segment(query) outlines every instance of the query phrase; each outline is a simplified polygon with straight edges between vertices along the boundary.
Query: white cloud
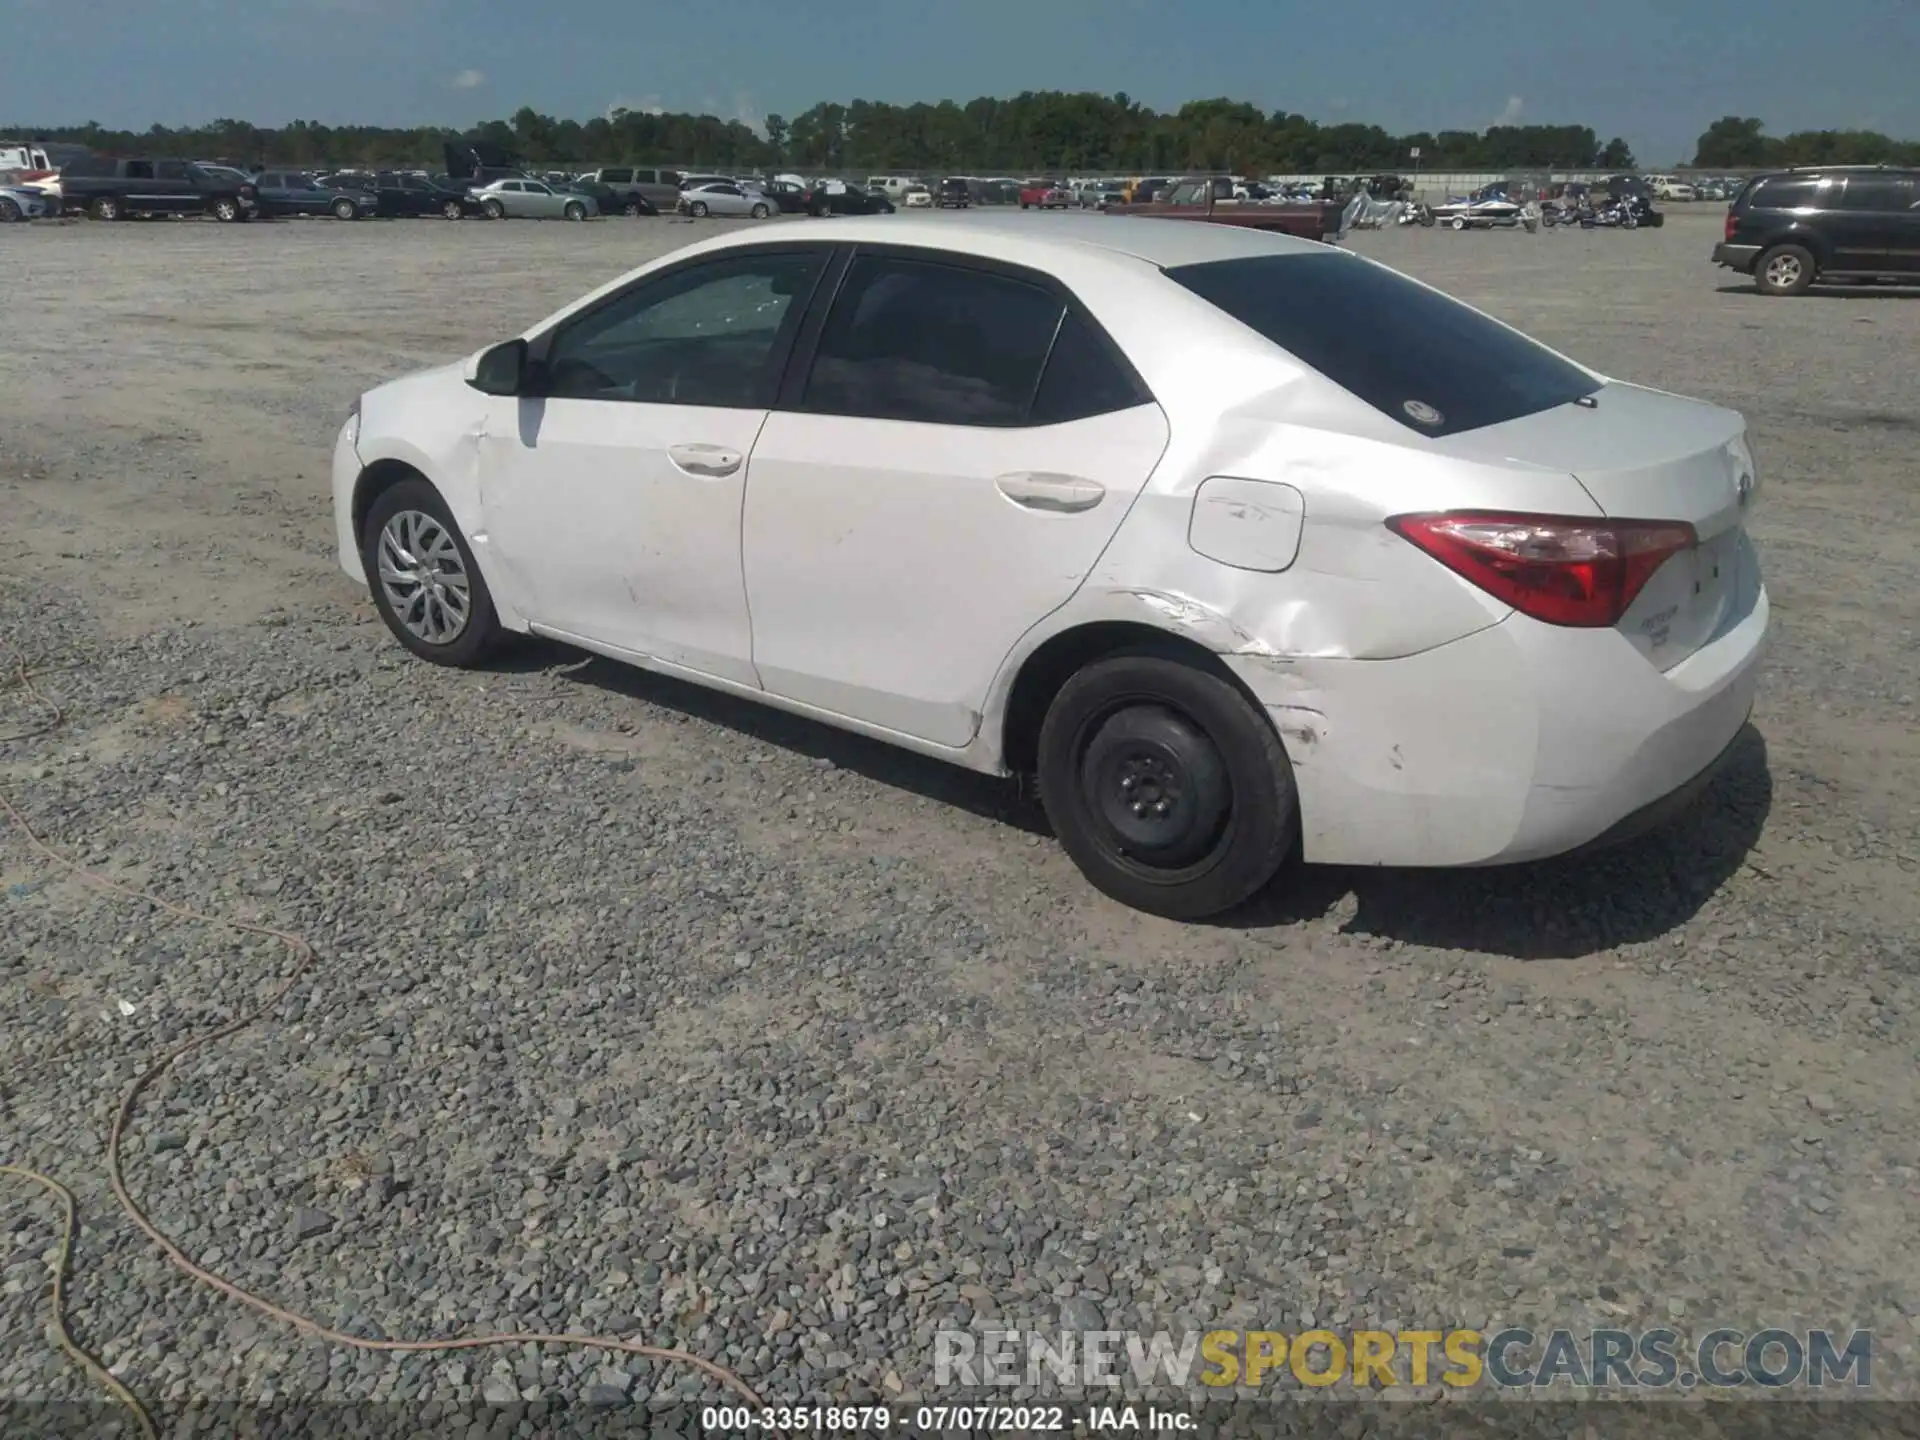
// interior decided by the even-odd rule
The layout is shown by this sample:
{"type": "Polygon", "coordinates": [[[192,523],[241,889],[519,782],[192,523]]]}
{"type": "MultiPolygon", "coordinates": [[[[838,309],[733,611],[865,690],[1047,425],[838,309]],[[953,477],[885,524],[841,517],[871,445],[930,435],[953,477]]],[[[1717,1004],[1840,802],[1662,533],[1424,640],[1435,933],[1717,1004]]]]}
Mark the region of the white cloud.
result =
{"type": "Polygon", "coordinates": [[[1508,126],[1517,124],[1520,120],[1524,107],[1523,97],[1516,95],[1510,95],[1502,112],[1490,123],[1494,125],[1508,126]]]}
{"type": "Polygon", "coordinates": [[[636,99],[616,98],[607,105],[605,113],[610,120],[617,110],[637,114],[658,115],[663,114],[665,109],[660,94],[650,93],[636,99]]]}
{"type": "Polygon", "coordinates": [[[757,133],[764,135],[764,126],[765,116],[756,103],[754,96],[749,92],[742,90],[735,92],[732,112],[728,118],[746,125],[757,133]]]}
{"type": "Polygon", "coordinates": [[[486,75],[478,69],[466,69],[457,73],[450,82],[453,87],[459,89],[474,89],[483,85],[486,81],[486,75]]]}

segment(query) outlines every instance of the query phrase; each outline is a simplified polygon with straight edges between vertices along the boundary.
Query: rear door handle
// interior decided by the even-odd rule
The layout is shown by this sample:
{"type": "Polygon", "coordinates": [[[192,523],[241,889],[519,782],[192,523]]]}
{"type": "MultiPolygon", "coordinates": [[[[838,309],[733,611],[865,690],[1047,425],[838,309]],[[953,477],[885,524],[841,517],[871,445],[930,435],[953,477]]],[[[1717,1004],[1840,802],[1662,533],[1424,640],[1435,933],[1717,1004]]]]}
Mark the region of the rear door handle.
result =
{"type": "Polygon", "coordinates": [[[690,443],[669,447],[668,454],[674,464],[683,471],[693,475],[718,477],[730,475],[739,469],[745,459],[742,452],[717,445],[701,443],[690,443]]]}
{"type": "Polygon", "coordinates": [[[1077,476],[1047,472],[1017,472],[997,477],[996,487],[1014,503],[1033,510],[1060,512],[1074,512],[1087,510],[1099,505],[1106,491],[1098,482],[1077,476]]]}

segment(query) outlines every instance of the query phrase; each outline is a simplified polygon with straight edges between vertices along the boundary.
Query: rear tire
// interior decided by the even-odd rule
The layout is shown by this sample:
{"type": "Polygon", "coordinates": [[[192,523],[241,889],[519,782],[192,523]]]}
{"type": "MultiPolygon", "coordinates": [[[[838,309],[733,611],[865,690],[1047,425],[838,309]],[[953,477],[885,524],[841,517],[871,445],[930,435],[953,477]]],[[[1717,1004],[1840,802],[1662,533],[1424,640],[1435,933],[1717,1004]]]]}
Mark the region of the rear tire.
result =
{"type": "Polygon", "coordinates": [[[1095,661],[1072,676],[1056,696],[1043,722],[1038,747],[1038,783],[1043,804],[1065,851],[1097,889],[1134,909],[1175,919],[1200,919],[1243,903],[1272,879],[1292,846],[1298,827],[1296,794],[1289,761],[1272,727],[1229,681],[1184,660],[1143,653],[1124,653],[1095,661]]]}
{"type": "Polygon", "coordinates": [[[111,222],[121,219],[124,213],[119,200],[114,197],[102,196],[94,200],[89,207],[89,214],[96,220],[111,222]]]}
{"type": "Polygon", "coordinates": [[[628,200],[623,207],[623,214],[629,217],[639,217],[644,213],[637,201],[628,200]]]}
{"type": "Polygon", "coordinates": [[[1782,297],[1802,295],[1815,281],[1818,267],[1814,256],[1803,246],[1789,244],[1774,247],[1763,254],[1753,270],[1756,286],[1763,295],[1782,297]]]}
{"type": "MultiPolygon", "coordinates": [[[[503,634],[484,578],[463,535],[438,491],[422,477],[402,480],[381,493],[370,508],[361,534],[361,557],[373,602],[390,631],[409,652],[432,663],[459,668],[476,667],[495,649],[503,634]],[[383,541],[396,523],[401,531],[425,538],[441,555],[433,595],[420,595],[423,585],[400,580],[393,583],[401,598],[391,594],[382,570],[383,541]],[[466,594],[458,630],[437,640],[420,631],[432,629],[425,619],[436,611],[443,622],[451,614],[448,597],[456,589],[456,575],[466,594]]],[[[430,559],[421,546],[387,570],[395,575],[422,568],[430,559]]]]}
{"type": "Polygon", "coordinates": [[[0,195],[0,223],[14,223],[22,220],[24,213],[18,203],[8,196],[0,195]]]}
{"type": "Polygon", "coordinates": [[[450,200],[444,204],[441,212],[444,218],[450,221],[458,221],[464,217],[464,209],[458,201],[450,200]]]}

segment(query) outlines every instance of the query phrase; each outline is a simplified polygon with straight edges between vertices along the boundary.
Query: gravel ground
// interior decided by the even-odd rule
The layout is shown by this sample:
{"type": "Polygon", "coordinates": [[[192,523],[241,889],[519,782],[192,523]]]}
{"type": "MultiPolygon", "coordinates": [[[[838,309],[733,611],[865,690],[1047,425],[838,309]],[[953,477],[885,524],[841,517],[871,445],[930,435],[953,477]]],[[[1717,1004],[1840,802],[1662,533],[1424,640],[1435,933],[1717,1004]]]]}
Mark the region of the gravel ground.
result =
{"type": "MultiPolygon", "coordinates": [[[[695,1347],[779,1400],[925,1396],[941,1325],[1273,1326],[1872,1327],[1878,1388],[1906,1392],[1920,1312],[1920,1103],[1920,768],[1912,468],[1920,297],[1871,290],[1770,302],[1707,264],[1718,207],[1636,234],[1373,234],[1354,242],[1616,375],[1737,405],[1751,417],[1765,486],[1755,525],[1776,606],[1776,648],[1739,761],[1679,827],[1601,859],[1468,874],[1297,871],[1230,924],[1182,927],[1123,912],[1084,886],[1014,789],[566,651],[532,647],[485,675],[409,663],[333,565],[325,455],[346,403],[366,385],[499,337],[703,228],[685,224],[43,225],[8,232],[9,337],[0,359],[0,651],[53,669],[40,683],[70,714],[59,732],[0,744],[0,784],[45,835],[115,876],[192,905],[305,930],[321,959],[280,1019],[201,1054],[149,1096],[129,1140],[129,1183],[192,1256],[286,1305],[369,1336],[573,1327],[695,1347]]],[[[106,1120],[146,1057],[270,994],[286,953],[82,888],[0,835],[0,1157],[64,1177],[85,1216],[71,1294],[75,1331],[148,1399],[657,1402],[703,1394],[698,1377],[604,1356],[517,1350],[402,1359],[311,1344],[177,1275],[117,1213],[100,1166],[106,1120]]],[[[0,1189],[0,1401],[92,1394],[42,1334],[53,1208],[10,1182],[0,1189]]],[[[34,719],[19,690],[0,691],[0,736],[34,719]]]]}

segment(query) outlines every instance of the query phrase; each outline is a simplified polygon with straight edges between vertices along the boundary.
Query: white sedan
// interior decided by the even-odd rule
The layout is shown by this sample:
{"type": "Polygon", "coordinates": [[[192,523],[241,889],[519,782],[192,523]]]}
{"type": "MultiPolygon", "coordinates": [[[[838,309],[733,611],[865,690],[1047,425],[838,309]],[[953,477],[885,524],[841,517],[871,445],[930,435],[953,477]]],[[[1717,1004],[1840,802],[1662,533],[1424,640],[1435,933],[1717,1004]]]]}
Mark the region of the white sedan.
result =
{"type": "Polygon", "coordinates": [[[688,187],[682,190],[677,205],[680,212],[698,218],[709,216],[767,218],[775,207],[765,194],[756,187],[732,181],[719,181],[688,187]]]}
{"type": "Polygon", "coordinates": [[[339,436],[332,466],[340,559],[407,650],[439,664],[478,665],[506,632],[534,632],[988,773],[1032,773],[1062,846],[1098,888],[1140,910],[1193,918],[1230,908],[1270,882],[1296,842],[1308,862],[1462,867],[1545,857],[1632,833],[1695,794],[1747,721],[1770,611],[1745,524],[1756,485],[1743,419],[1731,410],[1600,376],[1424,285],[1342,249],[1237,228],[1145,218],[971,214],[901,231],[897,221],[851,218],[825,238],[786,229],[706,240],[629,273],[504,343],[362,395],[339,436]]]}

